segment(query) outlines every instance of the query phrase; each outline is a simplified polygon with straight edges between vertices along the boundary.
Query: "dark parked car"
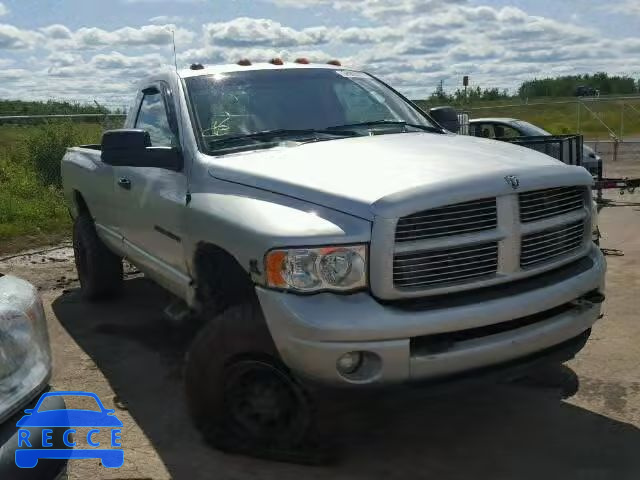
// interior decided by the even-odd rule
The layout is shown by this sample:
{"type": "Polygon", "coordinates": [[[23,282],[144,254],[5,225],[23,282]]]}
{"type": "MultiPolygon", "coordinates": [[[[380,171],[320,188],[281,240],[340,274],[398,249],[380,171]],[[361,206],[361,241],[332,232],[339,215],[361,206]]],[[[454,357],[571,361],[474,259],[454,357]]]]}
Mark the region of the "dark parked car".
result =
{"type": "Polygon", "coordinates": [[[590,96],[597,96],[598,94],[598,90],[592,87],[588,86],[577,86],[575,92],[575,96],[581,97],[590,96]]]}
{"type": "MultiPolygon", "coordinates": [[[[479,118],[470,120],[470,135],[487,138],[496,139],[504,139],[522,137],[549,136],[552,134],[537,126],[525,121],[511,118],[479,118]]],[[[585,145],[583,147],[582,166],[590,172],[593,176],[597,176],[602,168],[602,158],[596,154],[594,150],[585,145]]]]}

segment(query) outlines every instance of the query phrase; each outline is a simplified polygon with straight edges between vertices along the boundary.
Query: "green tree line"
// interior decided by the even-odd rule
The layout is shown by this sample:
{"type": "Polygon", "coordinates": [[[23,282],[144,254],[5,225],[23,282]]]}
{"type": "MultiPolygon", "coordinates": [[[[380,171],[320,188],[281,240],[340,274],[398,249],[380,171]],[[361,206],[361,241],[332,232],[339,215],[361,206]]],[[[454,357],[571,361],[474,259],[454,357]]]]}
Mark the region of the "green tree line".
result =
{"type": "Polygon", "coordinates": [[[640,89],[640,81],[628,76],[610,75],[604,72],[599,73],[551,78],[536,79],[524,82],[518,89],[518,95],[523,98],[528,97],[563,97],[575,95],[577,86],[590,87],[599,91],[601,95],[620,94],[630,94],[639,93],[640,89]]]}
{"type": "Polygon", "coordinates": [[[32,115],[87,114],[123,113],[120,109],[114,110],[110,110],[103,106],[78,102],[49,100],[47,101],[28,101],[0,99],[0,115],[32,115]]]}

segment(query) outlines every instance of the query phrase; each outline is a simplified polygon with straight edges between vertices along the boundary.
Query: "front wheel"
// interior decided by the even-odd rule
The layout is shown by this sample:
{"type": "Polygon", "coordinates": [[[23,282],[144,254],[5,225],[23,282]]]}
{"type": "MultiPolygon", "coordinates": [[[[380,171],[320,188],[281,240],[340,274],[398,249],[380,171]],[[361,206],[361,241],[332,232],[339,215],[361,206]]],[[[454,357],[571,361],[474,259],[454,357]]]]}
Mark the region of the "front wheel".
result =
{"type": "Polygon", "coordinates": [[[304,388],[280,361],[258,305],[254,301],[229,308],[209,321],[194,341],[187,356],[185,370],[185,382],[187,401],[192,419],[207,441],[217,448],[226,451],[302,463],[316,463],[315,459],[307,458],[304,453],[315,440],[314,433],[315,414],[312,401],[304,388]]]}
{"type": "Polygon", "coordinates": [[[242,359],[232,363],[225,369],[224,390],[224,408],[227,414],[224,422],[227,430],[235,437],[248,439],[259,444],[293,447],[303,444],[311,426],[313,414],[309,400],[303,389],[284,369],[271,359],[242,359]]]}

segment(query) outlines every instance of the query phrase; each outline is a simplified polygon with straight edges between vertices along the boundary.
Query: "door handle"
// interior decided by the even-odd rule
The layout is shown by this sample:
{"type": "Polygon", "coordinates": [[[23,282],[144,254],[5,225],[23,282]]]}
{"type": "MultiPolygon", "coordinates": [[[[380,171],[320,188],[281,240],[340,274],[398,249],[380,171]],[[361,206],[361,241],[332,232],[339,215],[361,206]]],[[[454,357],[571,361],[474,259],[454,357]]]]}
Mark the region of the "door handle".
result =
{"type": "Polygon", "coordinates": [[[129,190],[131,189],[131,181],[127,178],[121,177],[123,178],[119,178],[117,183],[118,183],[119,186],[124,189],[129,190]]]}

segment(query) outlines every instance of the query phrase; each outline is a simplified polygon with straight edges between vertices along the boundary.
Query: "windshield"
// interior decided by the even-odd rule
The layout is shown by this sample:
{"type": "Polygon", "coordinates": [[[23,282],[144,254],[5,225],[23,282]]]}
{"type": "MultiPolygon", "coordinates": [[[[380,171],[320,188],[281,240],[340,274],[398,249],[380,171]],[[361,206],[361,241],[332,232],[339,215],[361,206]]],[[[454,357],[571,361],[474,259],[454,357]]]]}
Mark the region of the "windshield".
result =
{"type": "Polygon", "coordinates": [[[269,140],[298,139],[316,135],[314,140],[328,140],[345,136],[368,135],[374,128],[376,134],[435,129],[425,115],[379,81],[366,73],[347,70],[321,69],[282,69],[238,72],[194,77],[185,80],[187,90],[196,122],[196,133],[207,152],[229,149],[229,140],[244,139],[249,146],[269,140]],[[259,134],[274,134],[267,139],[259,134]]]}
{"type": "Polygon", "coordinates": [[[547,136],[552,135],[543,129],[525,121],[515,121],[514,123],[516,124],[524,135],[525,136],[547,136]]]}

